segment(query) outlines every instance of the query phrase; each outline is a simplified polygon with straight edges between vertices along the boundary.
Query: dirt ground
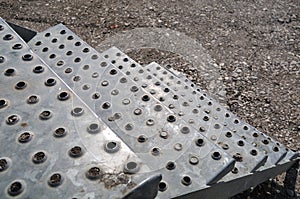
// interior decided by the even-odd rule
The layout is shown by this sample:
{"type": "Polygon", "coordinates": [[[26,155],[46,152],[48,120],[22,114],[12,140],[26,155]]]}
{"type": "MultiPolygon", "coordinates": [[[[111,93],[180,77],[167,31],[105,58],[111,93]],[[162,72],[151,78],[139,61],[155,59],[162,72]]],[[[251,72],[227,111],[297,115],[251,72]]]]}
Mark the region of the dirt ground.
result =
{"type": "MultiPolygon", "coordinates": [[[[109,37],[120,32],[136,28],[152,27],[159,28],[167,28],[181,32],[196,40],[201,44],[220,67],[220,72],[226,92],[226,102],[230,109],[239,116],[258,129],[283,143],[290,148],[299,151],[300,147],[300,44],[300,0],[237,0],[233,1],[213,0],[187,0],[183,1],[167,0],[150,1],[140,0],[124,1],[108,0],[79,0],[75,1],[59,0],[42,1],[38,0],[6,0],[0,2],[0,16],[6,20],[40,31],[62,22],[78,34],[81,38],[94,47],[109,37]]],[[[234,198],[297,198],[296,194],[292,191],[281,186],[284,176],[280,176],[274,180],[263,184],[250,191],[240,194],[234,198]]],[[[146,50],[129,51],[129,55],[145,64],[154,61],[163,62],[165,53],[159,57],[150,55],[156,51],[146,50]]],[[[300,193],[300,182],[299,176],[296,185],[296,193],[300,193]]],[[[200,77],[194,80],[205,87],[204,80],[200,77]]],[[[187,67],[184,71],[192,74],[187,67]]],[[[188,67],[192,67],[189,62],[188,67]]],[[[174,68],[179,67],[174,64],[174,68]]]]}

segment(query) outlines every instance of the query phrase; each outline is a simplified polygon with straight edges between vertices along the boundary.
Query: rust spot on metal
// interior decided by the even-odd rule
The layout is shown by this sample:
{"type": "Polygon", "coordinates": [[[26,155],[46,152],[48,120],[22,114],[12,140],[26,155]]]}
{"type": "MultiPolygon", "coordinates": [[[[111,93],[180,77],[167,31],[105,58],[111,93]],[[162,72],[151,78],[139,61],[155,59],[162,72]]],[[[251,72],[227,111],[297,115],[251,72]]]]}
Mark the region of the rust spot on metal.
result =
{"type": "Polygon", "coordinates": [[[241,154],[239,153],[237,153],[233,155],[233,158],[238,162],[242,162],[243,160],[243,158],[241,154]]]}
{"type": "Polygon", "coordinates": [[[29,126],[28,123],[21,123],[21,126],[24,127],[28,127],[29,126]]]}
{"type": "Polygon", "coordinates": [[[102,173],[100,177],[100,182],[103,182],[106,189],[110,189],[117,186],[121,184],[123,184],[127,185],[126,188],[126,189],[130,189],[136,186],[136,184],[130,181],[130,177],[127,175],[121,172],[122,173],[102,173]]]}

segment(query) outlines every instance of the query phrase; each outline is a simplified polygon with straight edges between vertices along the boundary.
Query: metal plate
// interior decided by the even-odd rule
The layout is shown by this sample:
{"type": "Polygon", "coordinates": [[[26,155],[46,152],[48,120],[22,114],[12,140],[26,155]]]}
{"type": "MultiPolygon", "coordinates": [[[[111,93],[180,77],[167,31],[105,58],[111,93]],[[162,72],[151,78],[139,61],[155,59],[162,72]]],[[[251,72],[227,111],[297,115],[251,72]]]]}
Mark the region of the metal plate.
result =
{"type": "MultiPolygon", "coordinates": [[[[106,51],[106,54],[114,55],[108,59],[118,65],[122,65],[127,70],[133,64],[141,69],[135,70],[145,70],[143,78],[139,80],[143,82],[149,76],[149,71],[153,70],[151,74],[153,74],[150,80],[155,79],[153,83],[148,87],[154,88],[158,90],[155,94],[159,99],[161,97],[157,93],[161,94],[163,92],[159,92],[159,89],[162,91],[167,87],[170,91],[174,90],[179,95],[177,107],[174,102],[167,101],[167,97],[163,103],[174,105],[174,109],[179,113],[181,112],[186,113],[183,117],[186,121],[192,121],[194,125],[200,120],[196,118],[207,116],[212,118],[220,124],[222,124],[234,132],[242,138],[253,145],[269,154],[273,155],[269,157],[266,165],[272,166],[280,161],[286,154],[286,148],[275,142],[260,132],[259,132],[249,125],[241,121],[235,116],[213,100],[208,98],[205,93],[197,96],[197,92],[191,90],[192,85],[188,85],[183,82],[165,70],[160,66],[156,64],[155,66],[151,65],[144,68],[142,67],[117,49],[116,48],[112,48],[106,51]],[[269,142],[273,141],[274,145],[263,144],[263,142],[269,142]],[[196,113],[195,117],[193,115],[188,113],[196,113]],[[156,86],[156,82],[159,82],[158,86],[156,86]],[[253,132],[254,136],[251,134],[248,132],[253,132]],[[259,136],[255,137],[257,133],[259,136]]],[[[135,79],[136,73],[131,73],[132,77],[135,79]]],[[[202,91],[199,88],[198,93],[202,91]]]]}
{"type": "Polygon", "coordinates": [[[127,145],[90,110],[60,79],[45,63],[41,61],[6,23],[0,18],[0,41],[1,45],[0,54],[0,83],[1,87],[0,106],[0,121],[1,125],[0,142],[0,192],[1,198],[62,198],[67,196],[71,198],[112,198],[122,197],[127,193],[136,188],[139,183],[143,182],[150,176],[155,174],[129,149],[127,145]],[[113,153],[106,149],[118,142],[118,149],[113,153]],[[139,167],[134,176],[126,169],[133,166],[139,167]]]}
{"type": "MultiPolygon", "coordinates": [[[[217,101],[209,97],[209,95],[203,91],[196,85],[190,80],[181,73],[177,72],[170,68],[166,68],[162,67],[156,63],[152,63],[144,67],[153,74],[154,74],[172,88],[172,89],[177,90],[180,95],[185,96],[189,96],[195,99],[199,98],[205,103],[213,102],[213,105],[208,110],[202,108],[203,112],[204,111],[218,110],[219,114],[214,116],[217,117],[226,124],[231,131],[236,132],[240,132],[244,135],[251,134],[245,138],[250,142],[266,151],[271,153],[278,152],[278,150],[283,150],[283,155],[278,160],[276,156],[270,156],[269,159],[273,159],[270,163],[278,163],[286,158],[288,159],[297,157],[297,153],[290,150],[286,148],[278,142],[272,138],[260,132],[256,129],[239,118],[223,107],[222,106],[220,110],[220,106],[217,101]],[[285,156],[284,150],[290,155],[285,156]],[[181,82],[179,84],[175,82],[181,82]]],[[[272,166],[272,164],[268,164],[270,165],[265,166],[272,166]]]]}
{"type": "MultiPolygon", "coordinates": [[[[238,170],[238,175],[248,175],[249,173],[254,171],[264,164],[266,160],[265,152],[245,140],[244,136],[240,136],[236,133],[229,130],[222,120],[219,120],[217,116],[219,108],[215,111],[208,111],[212,105],[212,102],[208,103],[204,103],[199,99],[195,99],[188,95],[182,96],[178,94],[178,90],[174,91],[160,79],[150,73],[116,48],[112,48],[102,53],[102,54],[110,60],[110,61],[118,66],[123,66],[120,68],[140,85],[146,87],[144,88],[164,104],[195,128],[199,129],[199,132],[208,137],[217,144],[218,144],[231,155],[236,158],[237,162],[235,171],[238,170]]],[[[236,178],[236,174],[228,176],[228,178],[236,178]]]]}
{"type": "Polygon", "coordinates": [[[147,163],[152,170],[157,171],[163,175],[163,181],[159,186],[161,192],[160,197],[165,198],[175,197],[193,192],[207,187],[207,184],[212,184],[219,180],[233,168],[234,161],[227,153],[217,146],[179,117],[175,116],[171,110],[163,106],[150,94],[140,87],[117,68],[110,64],[95,51],[65,27],[62,25],[58,25],[39,34],[29,43],[36,53],[46,61],[52,68],[72,89],[76,94],[82,98],[109,127],[113,129],[130,148],[137,153],[140,158],[147,163]],[[96,92],[98,97],[94,98],[96,92]],[[203,145],[199,144],[202,142],[206,143],[203,145]]]}

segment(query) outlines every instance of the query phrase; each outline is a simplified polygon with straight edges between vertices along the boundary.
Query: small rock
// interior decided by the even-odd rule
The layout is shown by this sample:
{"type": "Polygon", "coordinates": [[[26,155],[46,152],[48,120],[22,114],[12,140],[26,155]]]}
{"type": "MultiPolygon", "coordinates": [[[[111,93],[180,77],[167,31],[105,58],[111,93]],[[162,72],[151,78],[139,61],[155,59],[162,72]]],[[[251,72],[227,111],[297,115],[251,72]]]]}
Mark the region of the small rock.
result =
{"type": "Polygon", "coordinates": [[[180,23],[177,21],[175,21],[171,24],[176,25],[180,23]]]}
{"type": "Polygon", "coordinates": [[[282,18],[278,18],[277,21],[280,23],[284,23],[286,21],[282,18]]]}
{"type": "Polygon", "coordinates": [[[242,70],[240,69],[236,69],[236,73],[237,73],[241,74],[242,72],[242,70]]]}
{"type": "Polygon", "coordinates": [[[148,9],[152,11],[154,11],[154,7],[150,6],[148,9]]]}

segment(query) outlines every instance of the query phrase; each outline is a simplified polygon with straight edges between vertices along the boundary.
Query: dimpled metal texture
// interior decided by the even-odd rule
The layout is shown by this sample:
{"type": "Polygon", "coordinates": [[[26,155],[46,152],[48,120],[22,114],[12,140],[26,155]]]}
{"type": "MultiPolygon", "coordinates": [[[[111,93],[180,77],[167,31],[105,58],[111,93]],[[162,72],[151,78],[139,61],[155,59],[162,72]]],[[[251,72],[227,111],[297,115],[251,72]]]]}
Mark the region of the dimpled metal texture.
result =
{"type": "Polygon", "coordinates": [[[0,155],[0,175],[7,176],[5,180],[0,182],[0,186],[6,197],[14,197],[25,196],[33,198],[45,196],[55,198],[178,198],[227,198],[267,180],[287,170],[295,161],[297,154],[287,149],[281,144],[250,126],[235,116],[195,85],[182,74],[168,67],[163,67],[155,63],[145,66],[141,66],[115,47],[111,48],[100,54],[83,41],[67,28],[60,24],[37,34],[28,44],[33,51],[1,20],[1,43],[5,44],[0,51],[0,65],[5,66],[1,74],[1,85],[5,85],[0,101],[0,115],[3,140],[2,146],[10,150],[0,155]],[[24,168],[17,163],[19,158],[25,164],[24,168]],[[16,132],[14,138],[11,132],[16,132]]]}
{"type": "MultiPolygon", "coordinates": [[[[154,156],[151,150],[156,149],[160,150],[165,147],[167,142],[170,146],[178,144],[186,145],[197,138],[193,137],[199,132],[198,128],[207,129],[205,132],[216,132],[216,134],[204,134],[221,146],[225,153],[229,153],[234,158],[239,160],[236,163],[236,169],[240,172],[232,174],[232,178],[236,178],[236,176],[243,175],[255,170],[265,163],[267,157],[264,153],[260,153],[251,145],[240,140],[226,137],[228,130],[217,123],[213,123],[204,120],[209,116],[202,114],[203,120],[196,120],[196,115],[193,118],[194,123],[184,120],[189,126],[195,127],[192,133],[185,133],[185,129],[189,130],[186,125],[179,125],[176,123],[171,123],[167,121],[168,114],[174,113],[173,108],[168,106],[169,112],[159,110],[155,112],[155,107],[159,106],[163,109],[159,102],[165,105],[167,104],[156,98],[156,103],[151,100],[145,102],[144,95],[140,90],[146,90],[154,97],[158,96],[153,93],[154,89],[150,89],[139,81],[137,77],[127,80],[130,75],[136,73],[140,74],[141,79],[147,80],[142,72],[131,65],[125,73],[123,77],[116,71],[123,71],[121,67],[114,67],[99,58],[101,56],[78,38],[64,27],[60,25],[45,31],[31,41],[32,47],[58,73],[62,73],[65,68],[57,67],[57,63],[63,61],[66,66],[71,65],[77,66],[77,68],[71,68],[74,72],[73,76],[66,77],[65,81],[70,85],[75,84],[73,90],[91,106],[96,108],[96,112],[103,117],[107,114],[106,118],[109,122],[110,127],[119,132],[130,146],[137,149],[133,150],[146,160],[154,156]],[[92,96],[94,93],[98,93],[101,97],[94,102],[90,96],[87,100],[86,95],[92,96]],[[64,44],[64,53],[58,53],[54,51],[59,48],[61,44],[64,44]],[[80,63],[75,63],[75,59],[80,59],[84,56],[88,58],[80,63]],[[146,144],[140,144],[139,138],[144,138],[148,140],[146,144]],[[142,110],[142,114],[137,114],[133,112],[136,110],[142,110]],[[176,129],[181,133],[170,135],[176,129]],[[248,155],[251,151],[255,151],[255,155],[248,155]],[[237,141],[243,142],[242,146],[238,145],[237,141]],[[166,132],[165,138],[159,135],[166,132]],[[97,78],[93,78],[93,74],[98,74],[97,78]],[[136,104],[141,104],[142,108],[137,107],[136,104]],[[48,44],[43,46],[42,40],[48,44]],[[56,59],[51,58],[51,55],[55,55],[56,59]],[[80,79],[74,83],[74,78],[80,79]],[[165,114],[164,118],[160,119],[162,114],[165,114]],[[159,139],[153,140],[154,135],[159,139]],[[147,132],[146,136],[140,132],[147,132]],[[67,33],[61,34],[64,29],[67,33]],[[83,89],[85,84],[88,89],[83,89]],[[103,96],[100,91],[105,91],[103,96]],[[112,107],[104,108],[103,105],[112,107]],[[93,86],[100,85],[95,89],[93,86]],[[125,114],[127,117],[121,118],[125,114]],[[48,51],[44,52],[45,47],[48,51]],[[127,115],[130,112],[134,114],[127,115]],[[233,145],[227,145],[228,142],[233,145]],[[120,127],[124,128],[119,131],[120,127]],[[96,69],[100,67],[102,70],[96,69]],[[148,144],[151,140],[152,144],[148,144]]],[[[161,152],[154,157],[160,162],[152,161],[148,164],[153,165],[152,169],[162,168],[169,160],[165,157],[175,159],[184,153],[188,155],[189,153],[181,149],[180,152],[172,153],[161,152]]],[[[165,91],[157,90],[162,97],[172,101],[174,105],[178,100],[168,96],[175,96],[175,93],[172,94],[165,91]]],[[[109,57],[119,53],[111,53],[111,55],[104,55],[109,57]]],[[[158,85],[158,89],[162,88],[158,85]]],[[[231,133],[233,137],[236,135],[231,133]]],[[[180,117],[180,114],[176,114],[180,117]]]]}
{"type": "Polygon", "coordinates": [[[233,175],[228,175],[228,177],[236,178],[237,176],[246,175],[256,170],[266,162],[267,158],[266,154],[261,150],[244,140],[246,139],[237,135],[222,124],[215,115],[211,116],[210,112],[208,112],[210,106],[212,106],[212,102],[207,103],[209,104],[202,103],[200,99],[189,98],[189,96],[183,96],[171,88],[155,76],[151,74],[138,64],[129,58],[124,54],[115,48],[111,48],[103,53],[111,62],[119,66],[121,66],[125,73],[132,77],[139,85],[143,87],[158,100],[173,111],[177,115],[182,118],[201,133],[209,138],[213,142],[219,145],[225,151],[237,160],[235,170],[239,171],[233,175]],[[204,107],[204,111],[200,110],[204,107]]]}
{"type": "Polygon", "coordinates": [[[44,62],[40,60],[6,23],[0,18],[0,41],[1,45],[0,56],[2,60],[0,64],[0,82],[1,88],[0,105],[0,120],[1,124],[0,143],[0,192],[1,198],[112,198],[120,198],[131,191],[152,174],[150,170],[124,142],[94,114],[44,62]],[[105,149],[106,144],[112,141],[119,144],[119,150],[109,154],[105,149]],[[130,161],[131,167],[139,164],[139,169],[134,176],[124,171],[130,161]],[[91,132],[90,128],[94,130],[98,127],[99,131],[91,132]]]}
{"type": "MultiPolygon", "coordinates": [[[[173,109],[178,114],[182,113],[186,121],[190,121],[196,127],[203,127],[204,133],[211,137],[212,135],[217,137],[216,141],[223,144],[223,140],[218,140],[225,136],[226,131],[226,130],[231,131],[233,139],[228,139],[234,142],[240,139],[253,145],[262,151],[273,154],[272,156],[268,158],[266,165],[273,165],[279,162],[287,153],[286,148],[278,143],[272,142],[272,139],[259,132],[249,125],[242,122],[235,116],[213,100],[209,99],[205,93],[201,94],[189,90],[193,86],[185,84],[181,80],[176,80],[175,76],[169,73],[166,74],[166,70],[163,70],[162,67],[156,64],[152,64],[144,68],[121,52],[115,48],[111,48],[104,53],[115,55],[109,59],[119,65],[123,65],[124,70],[128,70],[133,63],[138,68],[136,72],[143,70],[144,75],[140,77],[140,81],[144,81],[148,78],[153,81],[149,83],[148,88],[157,91],[153,94],[160,98],[164,98],[163,103],[173,105],[173,109]],[[171,101],[169,98],[161,95],[170,95],[168,94],[173,91],[172,95],[176,94],[179,99],[171,101]],[[206,128],[200,122],[199,118],[205,118],[205,117],[210,119],[206,128]],[[222,126],[217,129],[225,131],[215,135],[216,128],[216,124],[222,126]],[[262,144],[263,139],[273,143],[270,144],[262,144]],[[163,92],[166,88],[170,91],[166,94],[163,92]],[[259,134],[258,137],[254,135],[259,134]]],[[[131,73],[134,79],[137,75],[136,73],[131,73]]],[[[230,147],[234,147],[233,143],[230,147]]]]}
{"type": "MultiPolygon", "coordinates": [[[[174,70],[169,66],[163,67],[158,64],[154,62],[146,66],[145,65],[146,70],[150,72],[164,81],[171,87],[179,93],[184,96],[192,96],[189,94],[196,95],[195,97],[201,97],[206,103],[211,100],[215,104],[219,103],[214,99],[209,97],[209,95],[196,85],[189,79],[183,74],[174,70]],[[174,82],[182,82],[179,84],[174,82]]],[[[227,124],[232,124],[227,127],[234,132],[239,131],[244,131],[244,133],[251,132],[253,137],[249,137],[247,141],[255,144],[256,145],[269,145],[270,147],[269,149],[262,146],[260,146],[263,150],[271,152],[278,152],[278,148],[281,144],[272,138],[260,132],[233,114],[223,107],[218,111],[221,111],[221,115],[217,115],[227,124]],[[249,128],[252,128],[248,132],[249,128]]],[[[287,153],[286,156],[280,158],[276,163],[283,162],[297,158],[298,154],[289,149],[286,149],[287,153]]]]}
{"type": "MultiPolygon", "coordinates": [[[[235,176],[231,174],[226,175],[223,179],[229,181],[237,177],[237,173],[245,176],[248,182],[251,175],[255,170],[259,171],[263,171],[267,169],[271,172],[272,168],[279,163],[283,165],[288,164],[298,156],[298,154],[288,149],[268,136],[260,132],[250,125],[241,120],[214,100],[209,97],[209,95],[198,88],[188,80],[181,74],[173,70],[169,70],[155,63],[143,67],[116,48],[114,47],[102,53],[104,56],[117,66],[122,66],[121,68],[137,82],[139,81],[144,87],[149,89],[148,91],[154,95],[158,100],[163,98],[162,103],[169,107],[172,105],[172,109],[179,115],[182,114],[190,124],[197,124],[201,126],[199,129],[201,133],[209,137],[226,150],[237,160],[236,166],[234,172],[235,176]],[[215,122],[208,126],[208,130],[200,123],[198,118],[203,118],[206,116],[210,118],[215,122]],[[258,155],[257,151],[269,157],[260,161],[252,157],[258,155]],[[170,93],[177,96],[177,104],[168,97],[170,93]],[[246,152],[242,153],[238,151],[240,147],[246,148],[246,152]],[[247,163],[257,165],[252,171],[247,163]],[[239,163],[242,157],[240,164],[244,166],[244,170],[239,170],[239,163]],[[216,135],[217,129],[224,129],[220,134],[216,135]],[[231,152],[226,148],[230,147],[235,148],[231,152]],[[166,90],[168,94],[162,95],[166,90]],[[251,148],[247,150],[247,145],[251,148]],[[193,114],[197,115],[194,119],[193,114]],[[221,127],[215,124],[221,124],[221,127]],[[226,137],[231,139],[226,140],[226,137]]],[[[256,181],[261,182],[267,180],[270,175],[260,175],[261,179],[256,181]]],[[[252,175],[253,179],[258,177],[256,175],[252,175]]],[[[277,174],[282,172],[280,169],[277,174]]]]}
{"type": "Polygon", "coordinates": [[[215,183],[234,168],[234,159],[220,147],[216,145],[203,135],[196,129],[158,101],[154,96],[130,78],[117,67],[110,63],[96,51],[89,46],[63,25],[57,25],[37,35],[29,44],[36,53],[62,78],[81,99],[112,129],[116,132],[119,136],[149,167],[153,171],[162,174],[162,181],[159,187],[159,198],[165,198],[176,197],[194,192],[206,188],[210,185],[215,183]]]}

